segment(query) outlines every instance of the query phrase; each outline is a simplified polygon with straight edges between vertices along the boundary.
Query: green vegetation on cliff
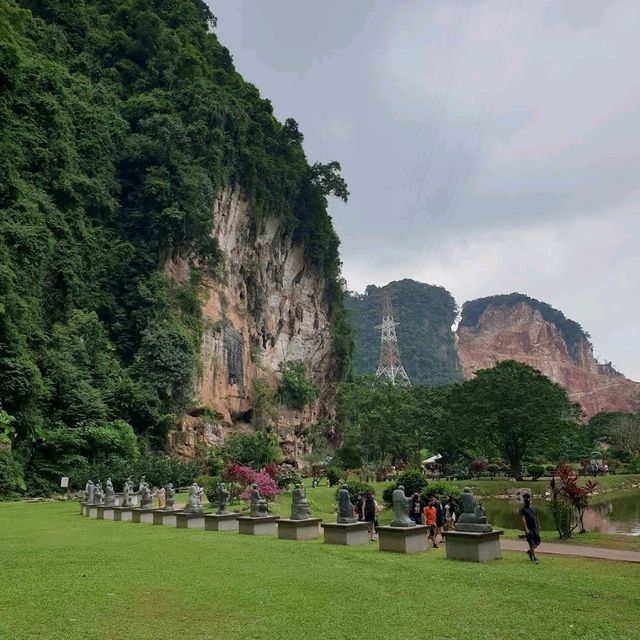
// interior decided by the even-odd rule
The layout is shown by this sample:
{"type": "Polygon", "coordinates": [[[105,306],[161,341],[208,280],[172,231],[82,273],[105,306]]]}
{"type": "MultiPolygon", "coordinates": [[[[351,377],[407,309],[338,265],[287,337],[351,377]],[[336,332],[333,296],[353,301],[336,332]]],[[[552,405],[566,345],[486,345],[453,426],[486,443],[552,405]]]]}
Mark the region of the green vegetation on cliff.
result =
{"type": "Polygon", "coordinates": [[[580,356],[580,349],[584,341],[589,341],[589,334],[576,322],[567,318],[562,312],[543,302],[520,293],[512,293],[486,297],[466,302],[463,304],[460,326],[473,329],[477,325],[482,314],[489,307],[505,306],[510,307],[523,303],[538,311],[546,321],[555,325],[560,332],[566,344],[572,359],[577,362],[580,356]]]}
{"type": "Polygon", "coordinates": [[[306,244],[309,259],[326,275],[330,317],[337,347],[338,366],[349,368],[350,336],[343,309],[339,271],[338,240],[326,210],[326,195],[348,197],[337,163],[308,165],[295,121],[277,122],[270,104],[234,70],[230,54],[211,32],[216,20],[202,0],[6,0],[0,4],[0,372],[0,438],[13,444],[5,468],[24,470],[29,491],[41,491],[90,463],[136,454],[136,435],[155,447],[161,444],[168,429],[191,402],[201,340],[201,276],[206,271],[215,274],[222,259],[216,241],[209,236],[213,201],[222,187],[240,185],[248,196],[256,229],[267,215],[278,215],[295,240],[306,244]],[[166,277],[162,265],[175,256],[186,260],[191,271],[186,283],[177,284],[166,277]]]}
{"type": "Polygon", "coordinates": [[[355,346],[353,360],[354,372],[361,374],[374,374],[377,366],[380,344],[380,330],[376,328],[382,321],[382,290],[390,288],[395,320],[398,324],[396,331],[403,365],[413,383],[432,385],[446,384],[460,380],[460,370],[451,327],[456,317],[456,303],[450,293],[442,287],[419,283],[409,278],[389,283],[386,287],[368,286],[364,294],[348,293],[345,297],[345,304],[353,330],[355,346]]]}

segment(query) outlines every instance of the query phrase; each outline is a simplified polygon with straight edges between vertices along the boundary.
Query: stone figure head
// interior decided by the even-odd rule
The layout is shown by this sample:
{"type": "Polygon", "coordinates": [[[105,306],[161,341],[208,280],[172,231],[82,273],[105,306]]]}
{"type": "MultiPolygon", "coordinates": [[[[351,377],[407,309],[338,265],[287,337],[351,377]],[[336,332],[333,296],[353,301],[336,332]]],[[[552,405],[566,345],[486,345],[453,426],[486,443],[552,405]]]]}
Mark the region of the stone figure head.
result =
{"type": "Polygon", "coordinates": [[[463,492],[464,493],[470,494],[471,492],[471,491],[470,487],[464,487],[463,492]]]}
{"type": "Polygon", "coordinates": [[[348,485],[345,483],[341,485],[341,489],[347,490],[348,489],[348,485]]]}
{"type": "Polygon", "coordinates": [[[403,491],[404,492],[405,487],[402,485],[398,485],[397,489],[399,489],[403,491]]]}

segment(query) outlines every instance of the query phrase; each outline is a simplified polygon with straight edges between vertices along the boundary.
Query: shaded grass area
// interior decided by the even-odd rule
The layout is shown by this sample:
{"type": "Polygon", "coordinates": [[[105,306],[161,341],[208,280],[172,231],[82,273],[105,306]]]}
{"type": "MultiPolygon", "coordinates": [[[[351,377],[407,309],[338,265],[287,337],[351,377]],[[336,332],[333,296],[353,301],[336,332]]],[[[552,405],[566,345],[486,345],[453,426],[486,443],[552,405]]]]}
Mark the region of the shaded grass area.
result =
{"type": "Polygon", "coordinates": [[[506,554],[502,561],[483,565],[445,561],[443,548],[415,556],[380,553],[375,544],[352,548],[329,546],[318,541],[300,542],[156,526],[93,520],[78,515],[77,503],[13,504],[0,505],[0,572],[4,594],[0,604],[0,638],[19,640],[36,638],[48,640],[203,639],[339,638],[406,638],[416,632],[416,610],[423,623],[428,612],[428,636],[443,639],[480,640],[500,638],[536,640],[615,637],[625,639],[636,638],[640,614],[639,567],[628,564],[546,556],[538,567],[528,562],[523,554],[506,554]]]}

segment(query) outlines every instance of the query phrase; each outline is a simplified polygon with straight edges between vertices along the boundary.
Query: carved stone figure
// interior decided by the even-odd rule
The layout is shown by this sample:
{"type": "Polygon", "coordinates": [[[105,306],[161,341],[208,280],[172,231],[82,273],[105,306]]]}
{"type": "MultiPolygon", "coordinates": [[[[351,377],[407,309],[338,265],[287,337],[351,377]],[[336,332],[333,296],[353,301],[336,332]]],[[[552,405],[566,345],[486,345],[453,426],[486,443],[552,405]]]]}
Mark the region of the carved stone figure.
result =
{"type": "Polygon", "coordinates": [[[217,514],[222,515],[229,513],[226,509],[230,494],[223,482],[217,483],[216,492],[217,514]]]}
{"type": "Polygon", "coordinates": [[[84,501],[88,504],[93,504],[95,491],[95,486],[92,480],[88,480],[85,488],[85,492],[84,501]]]}
{"type": "Polygon", "coordinates": [[[303,491],[300,484],[295,484],[292,495],[292,502],[290,519],[295,520],[303,520],[309,518],[309,504],[303,491]]]}
{"type": "Polygon", "coordinates": [[[165,510],[174,510],[175,490],[172,483],[169,483],[165,489],[165,510]]]}
{"type": "Polygon", "coordinates": [[[200,499],[200,487],[194,482],[189,489],[189,494],[185,505],[183,511],[187,513],[202,513],[204,510],[201,504],[200,499]]]}
{"type": "Polygon", "coordinates": [[[351,502],[347,484],[342,484],[340,489],[338,492],[338,509],[337,522],[341,524],[351,524],[357,522],[357,519],[354,515],[354,506],[351,502]]]}
{"type": "Polygon", "coordinates": [[[142,476],[139,487],[140,503],[140,508],[145,509],[152,508],[153,501],[153,497],[150,489],[148,484],[147,484],[145,476],[142,476]]]}
{"type": "Polygon", "coordinates": [[[393,527],[416,527],[416,522],[409,517],[409,512],[413,504],[412,498],[406,496],[404,490],[404,486],[400,485],[392,492],[392,502],[394,513],[394,519],[389,525],[393,527]]]}
{"type": "Polygon", "coordinates": [[[104,497],[104,501],[106,506],[115,506],[115,494],[111,478],[109,477],[106,482],[106,487],[104,497]]]}
{"type": "Polygon", "coordinates": [[[469,487],[465,487],[461,498],[463,511],[455,523],[455,531],[482,533],[491,532],[494,528],[489,524],[482,505],[477,503],[469,487]]]}
{"type": "Polygon", "coordinates": [[[130,476],[125,482],[123,487],[122,496],[122,506],[127,507],[131,506],[131,493],[133,485],[130,476]]]}
{"type": "Polygon", "coordinates": [[[100,481],[98,481],[95,486],[94,494],[94,498],[93,505],[101,505],[104,503],[103,500],[104,493],[103,492],[102,485],[100,481]]]}
{"type": "Polygon", "coordinates": [[[250,506],[252,508],[250,513],[251,517],[264,517],[268,516],[268,510],[267,501],[263,498],[260,495],[257,484],[253,484],[251,494],[251,502],[250,506]]]}

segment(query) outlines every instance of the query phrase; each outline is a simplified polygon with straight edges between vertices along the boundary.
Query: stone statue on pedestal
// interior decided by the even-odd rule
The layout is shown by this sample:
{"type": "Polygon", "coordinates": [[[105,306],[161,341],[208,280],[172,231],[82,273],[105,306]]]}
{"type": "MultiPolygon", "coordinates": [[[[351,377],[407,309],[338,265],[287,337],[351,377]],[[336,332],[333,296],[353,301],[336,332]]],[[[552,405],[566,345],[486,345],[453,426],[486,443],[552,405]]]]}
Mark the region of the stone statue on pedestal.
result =
{"type": "Polygon", "coordinates": [[[300,484],[295,484],[292,494],[292,502],[290,519],[295,520],[304,520],[309,518],[309,504],[303,491],[300,484]]]}
{"type": "Polygon", "coordinates": [[[165,489],[165,510],[174,510],[175,490],[172,483],[169,483],[165,489]]]}
{"type": "Polygon", "coordinates": [[[351,502],[347,484],[342,484],[340,489],[338,492],[338,509],[337,522],[340,524],[352,524],[357,522],[357,518],[354,515],[354,506],[351,502]]]}
{"type": "Polygon", "coordinates": [[[455,523],[455,531],[482,533],[490,532],[494,529],[488,522],[482,505],[477,503],[469,487],[465,487],[461,498],[463,511],[455,523]]]}
{"type": "Polygon", "coordinates": [[[251,502],[250,506],[251,508],[250,517],[264,517],[268,516],[268,510],[267,501],[263,498],[260,495],[257,484],[253,484],[251,494],[251,502]]]}
{"type": "Polygon", "coordinates": [[[88,480],[86,484],[84,496],[84,501],[88,504],[93,504],[95,491],[95,487],[92,480],[88,480]]]}
{"type": "Polygon", "coordinates": [[[183,511],[187,513],[202,513],[204,510],[201,504],[200,499],[200,487],[194,482],[189,489],[189,494],[185,505],[183,511]]]}
{"type": "Polygon", "coordinates": [[[222,515],[229,513],[227,510],[227,505],[229,498],[230,494],[223,482],[217,483],[216,492],[217,514],[222,515]]]}
{"type": "Polygon", "coordinates": [[[106,487],[104,497],[104,501],[106,506],[115,506],[115,494],[111,478],[109,477],[106,482],[106,487]]]}
{"type": "Polygon", "coordinates": [[[392,502],[394,513],[394,519],[389,525],[393,527],[416,527],[416,522],[409,517],[409,512],[413,504],[412,498],[406,496],[404,490],[404,486],[400,485],[392,492],[392,502]]]}
{"type": "Polygon", "coordinates": [[[103,505],[103,497],[104,495],[101,482],[99,480],[95,486],[94,494],[94,498],[93,505],[103,505]]]}
{"type": "Polygon", "coordinates": [[[133,485],[130,476],[125,482],[123,486],[122,497],[122,502],[121,506],[126,507],[131,507],[131,493],[133,485]]]}
{"type": "Polygon", "coordinates": [[[145,509],[152,508],[153,502],[153,497],[145,476],[142,476],[139,486],[140,504],[140,508],[145,509]]]}

